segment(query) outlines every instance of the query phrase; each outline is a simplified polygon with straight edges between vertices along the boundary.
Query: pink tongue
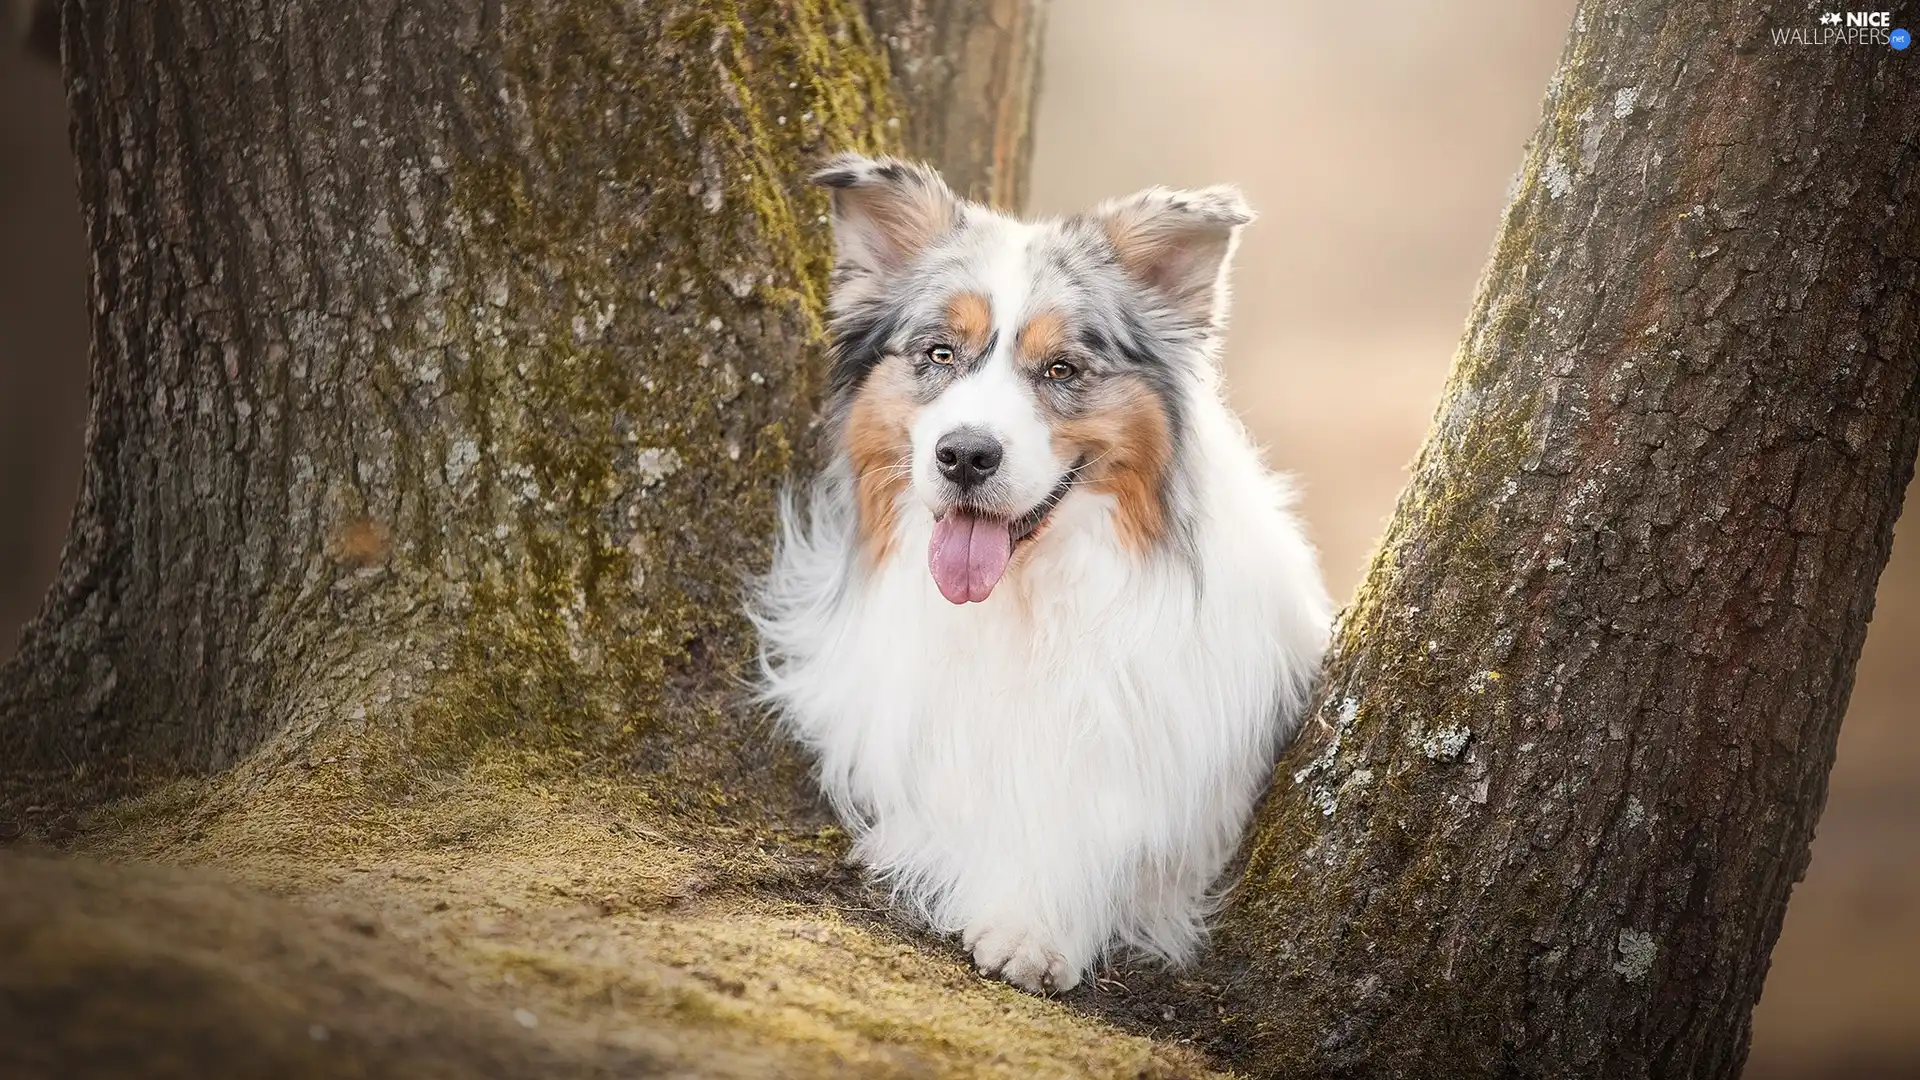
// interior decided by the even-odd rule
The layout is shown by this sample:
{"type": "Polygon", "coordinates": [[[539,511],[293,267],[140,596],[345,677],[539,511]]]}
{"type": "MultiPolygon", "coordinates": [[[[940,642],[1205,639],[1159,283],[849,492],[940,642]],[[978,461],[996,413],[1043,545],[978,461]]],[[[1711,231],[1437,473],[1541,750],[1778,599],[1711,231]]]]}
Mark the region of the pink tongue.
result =
{"type": "Polygon", "coordinates": [[[943,596],[954,604],[985,601],[1004,574],[1011,555],[1012,544],[1008,522],[970,516],[955,509],[935,523],[929,550],[929,564],[932,575],[943,596]]]}

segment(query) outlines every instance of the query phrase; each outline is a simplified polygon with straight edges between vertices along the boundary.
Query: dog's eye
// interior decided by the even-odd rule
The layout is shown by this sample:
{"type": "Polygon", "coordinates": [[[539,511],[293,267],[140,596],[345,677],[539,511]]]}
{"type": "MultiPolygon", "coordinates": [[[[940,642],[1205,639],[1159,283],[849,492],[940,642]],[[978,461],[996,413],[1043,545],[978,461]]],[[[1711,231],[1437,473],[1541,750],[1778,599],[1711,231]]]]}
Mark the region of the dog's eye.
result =
{"type": "Polygon", "coordinates": [[[954,362],[955,354],[951,347],[943,345],[937,345],[930,348],[925,355],[933,363],[945,366],[950,365],[954,362]]]}
{"type": "Polygon", "coordinates": [[[1054,381],[1065,381],[1071,379],[1079,373],[1077,367],[1070,363],[1063,361],[1054,361],[1044,371],[1045,378],[1054,381]]]}

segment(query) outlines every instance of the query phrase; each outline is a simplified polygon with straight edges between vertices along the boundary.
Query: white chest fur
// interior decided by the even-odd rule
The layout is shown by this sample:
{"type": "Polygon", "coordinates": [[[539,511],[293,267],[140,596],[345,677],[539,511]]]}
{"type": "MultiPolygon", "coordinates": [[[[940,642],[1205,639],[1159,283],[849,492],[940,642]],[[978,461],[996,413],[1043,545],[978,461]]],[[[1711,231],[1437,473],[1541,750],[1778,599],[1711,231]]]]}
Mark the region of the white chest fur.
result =
{"type": "Polygon", "coordinates": [[[1189,560],[1165,554],[1143,559],[1121,546],[1106,496],[1078,491],[1062,502],[1044,535],[985,603],[956,606],[941,599],[924,558],[932,524],[925,509],[904,505],[891,556],[877,568],[860,565],[844,482],[827,481],[815,495],[809,524],[789,520],[776,563],[754,604],[766,654],[766,692],[789,728],[816,755],[822,786],[856,835],[856,857],[893,885],[897,899],[939,930],[963,933],[978,962],[1029,988],[1070,988],[1105,951],[1126,946],[1184,962],[1200,942],[1215,880],[1232,851],[1280,743],[1291,736],[1326,639],[1330,608],[1310,550],[1286,506],[1286,494],[1222,410],[1197,436],[1203,482],[1189,560]]]}

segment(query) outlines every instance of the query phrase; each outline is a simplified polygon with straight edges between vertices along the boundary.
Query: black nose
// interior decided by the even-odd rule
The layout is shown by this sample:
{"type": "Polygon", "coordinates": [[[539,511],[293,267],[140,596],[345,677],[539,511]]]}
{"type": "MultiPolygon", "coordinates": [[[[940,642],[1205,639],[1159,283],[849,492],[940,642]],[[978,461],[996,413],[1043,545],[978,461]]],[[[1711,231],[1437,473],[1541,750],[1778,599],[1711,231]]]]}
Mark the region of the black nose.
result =
{"type": "Polygon", "coordinates": [[[972,429],[960,429],[942,436],[935,445],[936,462],[942,475],[966,491],[981,485],[994,475],[1002,461],[1002,448],[999,442],[991,436],[972,429]]]}

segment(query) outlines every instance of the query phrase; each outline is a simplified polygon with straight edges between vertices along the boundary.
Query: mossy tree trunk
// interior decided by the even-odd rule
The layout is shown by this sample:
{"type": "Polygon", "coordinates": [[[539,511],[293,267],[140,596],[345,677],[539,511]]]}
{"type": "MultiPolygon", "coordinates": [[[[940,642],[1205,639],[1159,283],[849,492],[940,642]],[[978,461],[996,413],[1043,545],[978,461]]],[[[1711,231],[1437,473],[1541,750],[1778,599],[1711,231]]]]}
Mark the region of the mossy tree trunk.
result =
{"type": "Polygon", "coordinates": [[[824,199],[803,180],[829,149],[922,146],[996,195],[1017,196],[1037,58],[1032,0],[993,5],[994,22],[964,5],[872,4],[873,30],[853,0],[551,0],[503,5],[489,0],[110,0],[65,5],[64,46],[80,191],[92,247],[93,397],[84,489],[58,582],[0,682],[0,757],[100,779],[135,769],[218,770],[276,739],[289,749],[329,726],[412,726],[415,736],[563,744],[680,779],[710,781],[778,807],[795,786],[735,687],[751,643],[738,604],[742,576],[763,563],[776,478],[809,464],[828,244],[824,199]],[[907,80],[896,98],[887,65],[948,69],[998,56],[991,95],[907,80]]]}
{"type": "Polygon", "coordinates": [[[1747,1],[1698,10],[1640,0],[1582,2],[1429,438],[1367,579],[1344,615],[1318,705],[1319,724],[1285,761],[1254,827],[1247,875],[1227,911],[1216,972],[1229,987],[1227,1044],[1244,1066],[1268,1076],[1734,1077],[1745,1059],[1750,1019],[1793,882],[1802,877],[1857,659],[1920,436],[1920,88],[1907,57],[1884,46],[1775,47],[1768,31],[1811,22],[1806,11],[1747,1]]]}

